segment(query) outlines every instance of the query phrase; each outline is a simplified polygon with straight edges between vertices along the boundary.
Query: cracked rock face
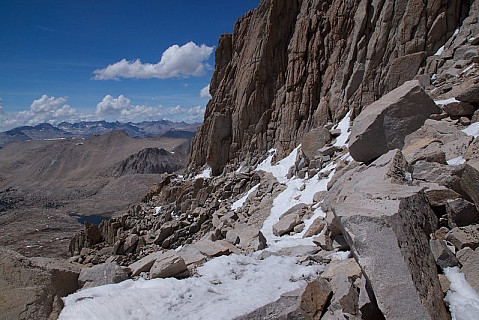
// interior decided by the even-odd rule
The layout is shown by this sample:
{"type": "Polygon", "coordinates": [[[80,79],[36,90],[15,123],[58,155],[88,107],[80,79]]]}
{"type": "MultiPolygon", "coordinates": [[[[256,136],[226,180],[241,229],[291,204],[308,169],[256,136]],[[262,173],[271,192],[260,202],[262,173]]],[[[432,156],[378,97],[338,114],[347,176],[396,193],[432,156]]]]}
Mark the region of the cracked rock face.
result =
{"type": "Polygon", "coordinates": [[[311,0],[301,1],[263,0],[258,7],[238,20],[233,33],[224,35],[220,38],[216,52],[216,64],[210,87],[212,98],[207,107],[204,123],[200,128],[192,146],[190,169],[195,169],[207,164],[211,166],[213,175],[219,175],[227,162],[246,160],[273,147],[279,148],[281,155],[285,155],[297,145],[305,133],[330,121],[336,122],[344,116],[349,108],[354,109],[354,117],[363,108],[393,89],[414,78],[426,62],[426,57],[435,53],[454,32],[467,12],[467,2],[457,0],[445,2],[412,0],[404,1],[333,1],[311,0]]]}

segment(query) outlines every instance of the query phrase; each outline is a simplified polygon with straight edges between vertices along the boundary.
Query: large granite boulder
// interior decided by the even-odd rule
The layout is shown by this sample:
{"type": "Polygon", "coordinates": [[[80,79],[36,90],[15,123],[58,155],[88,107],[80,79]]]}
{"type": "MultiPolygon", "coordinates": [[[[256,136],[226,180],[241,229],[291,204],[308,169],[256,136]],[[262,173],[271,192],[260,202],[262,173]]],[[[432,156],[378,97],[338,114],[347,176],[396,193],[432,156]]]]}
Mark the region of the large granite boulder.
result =
{"type": "Polygon", "coordinates": [[[425,93],[418,80],[408,81],[398,88],[390,92],[364,109],[355,120],[352,127],[349,143],[349,150],[351,155],[356,161],[363,162],[368,162],[393,149],[404,147],[404,140],[407,135],[413,132],[421,127],[431,114],[440,112],[439,108],[429,96],[425,93]]]}
{"type": "Polygon", "coordinates": [[[82,269],[78,280],[80,288],[89,288],[108,284],[112,284],[121,282],[128,279],[128,274],[125,270],[115,263],[102,263],[94,266],[90,268],[86,268],[82,269]]]}
{"type": "Polygon", "coordinates": [[[344,235],[364,275],[368,279],[375,294],[379,308],[387,319],[449,319],[443,300],[434,258],[431,252],[427,235],[437,228],[437,221],[434,213],[431,209],[421,187],[404,185],[407,165],[400,151],[394,150],[382,156],[369,166],[363,165],[343,175],[330,190],[329,205],[338,219],[344,235]]]}
{"type": "Polygon", "coordinates": [[[56,319],[62,307],[60,296],[63,297],[76,291],[78,287],[79,268],[63,260],[48,258],[27,258],[13,251],[2,248],[0,248],[0,319],[56,319]]]}

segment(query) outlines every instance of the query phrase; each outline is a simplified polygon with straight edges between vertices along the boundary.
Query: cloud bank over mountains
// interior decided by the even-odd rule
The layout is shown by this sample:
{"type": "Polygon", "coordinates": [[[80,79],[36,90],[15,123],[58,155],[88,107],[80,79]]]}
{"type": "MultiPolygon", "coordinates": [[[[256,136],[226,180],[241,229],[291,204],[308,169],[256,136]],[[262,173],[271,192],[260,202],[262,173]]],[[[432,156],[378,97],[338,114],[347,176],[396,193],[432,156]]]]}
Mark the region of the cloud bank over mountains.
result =
{"type": "Polygon", "coordinates": [[[181,78],[193,76],[199,77],[204,75],[207,70],[211,70],[211,66],[206,62],[210,57],[215,47],[210,47],[203,44],[200,47],[193,42],[189,42],[182,46],[173,45],[164,51],[159,62],[155,64],[149,63],[143,63],[138,59],[131,61],[124,59],[118,62],[108,65],[106,68],[94,70],[92,79],[97,80],[118,80],[121,78],[147,79],[153,78],[164,79],[177,78],[181,78]]]}
{"type": "Polygon", "coordinates": [[[168,108],[161,105],[152,106],[132,104],[130,99],[121,94],[116,98],[110,95],[106,95],[97,105],[95,110],[90,113],[83,113],[79,112],[74,108],[66,104],[68,98],[43,95],[40,98],[33,101],[29,109],[16,112],[7,112],[3,110],[3,102],[0,97],[0,131],[4,131],[21,126],[32,126],[42,123],[48,123],[55,125],[61,122],[66,121],[72,123],[82,121],[91,121],[107,119],[111,121],[130,122],[138,122],[146,120],[156,120],[167,119],[173,121],[200,122],[203,120],[205,108],[201,106],[187,107],[178,106],[168,108]]]}

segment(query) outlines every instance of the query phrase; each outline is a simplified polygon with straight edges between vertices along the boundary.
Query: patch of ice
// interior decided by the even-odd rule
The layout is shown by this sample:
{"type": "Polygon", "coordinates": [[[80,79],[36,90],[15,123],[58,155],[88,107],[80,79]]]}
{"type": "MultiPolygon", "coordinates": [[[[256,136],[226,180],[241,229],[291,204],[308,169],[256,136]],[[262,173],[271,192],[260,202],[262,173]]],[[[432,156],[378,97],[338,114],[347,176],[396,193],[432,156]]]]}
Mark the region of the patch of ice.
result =
{"type": "Polygon", "coordinates": [[[136,281],[129,280],[116,284],[97,287],[84,290],[68,296],[64,298],[65,306],[60,315],[59,319],[77,320],[82,319],[96,320],[141,319],[232,319],[250,312],[279,298],[281,294],[297,289],[306,283],[305,279],[316,278],[323,268],[319,266],[302,266],[297,264],[296,258],[272,256],[260,261],[250,256],[243,256],[231,255],[213,259],[197,270],[200,276],[179,280],[173,278],[146,280],[140,279],[136,281]]]}
{"type": "Polygon", "coordinates": [[[271,173],[280,183],[284,183],[288,181],[287,176],[289,170],[295,163],[297,155],[300,145],[294,149],[289,155],[274,165],[271,163],[274,155],[276,152],[275,148],[269,151],[269,156],[263,162],[259,164],[255,170],[258,171],[260,170],[271,173]]]}
{"type": "Polygon", "coordinates": [[[259,184],[257,184],[248,191],[243,197],[236,201],[231,205],[231,210],[235,211],[243,206],[249,195],[255,191],[259,186],[259,184]]]}
{"type": "Polygon", "coordinates": [[[447,164],[451,166],[455,166],[460,165],[466,162],[466,159],[462,156],[458,156],[458,157],[448,160],[447,159],[447,164]]]}
{"type": "Polygon", "coordinates": [[[341,147],[345,146],[349,138],[350,132],[350,117],[351,111],[349,111],[339,123],[333,128],[335,129],[339,129],[341,130],[341,134],[336,139],[336,143],[335,141],[334,146],[341,147]]]}
{"type": "Polygon", "coordinates": [[[211,169],[212,168],[209,167],[205,168],[203,172],[197,175],[192,179],[194,180],[200,178],[211,178],[211,169]]]}
{"type": "Polygon", "coordinates": [[[474,136],[474,138],[477,138],[479,135],[479,122],[474,122],[476,123],[473,123],[461,131],[463,132],[467,134],[467,135],[474,136]]]}
{"type": "Polygon", "coordinates": [[[471,64],[471,65],[464,69],[461,73],[462,74],[466,73],[468,71],[474,67],[474,63],[471,64]]]}
{"type": "Polygon", "coordinates": [[[479,311],[479,295],[467,282],[463,274],[460,272],[458,267],[454,267],[450,268],[445,268],[444,273],[452,284],[444,300],[449,303],[449,308],[452,316],[452,320],[463,320],[478,319],[479,311]]]}
{"type": "Polygon", "coordinates": [[[332,253],[330,256],[331,259],[334,260],[345,260],[352,257],[352,255],[350,251],[337,251],[339,252],[332,253]]]}
{"type": "Polygon", "coordinates": [[[444,53],[445,46],[441,46],[443,47],[440,47],[434,55],[438,56],[442,55],[443,51],[444,53]]]}
{"type": "Polygon", "coordinates": [[[450,98],[448,99],[433,101],[437,104],[435,105],[444,105],[456,102],[461,102],[459,101],[455,98],[450,98]]]}

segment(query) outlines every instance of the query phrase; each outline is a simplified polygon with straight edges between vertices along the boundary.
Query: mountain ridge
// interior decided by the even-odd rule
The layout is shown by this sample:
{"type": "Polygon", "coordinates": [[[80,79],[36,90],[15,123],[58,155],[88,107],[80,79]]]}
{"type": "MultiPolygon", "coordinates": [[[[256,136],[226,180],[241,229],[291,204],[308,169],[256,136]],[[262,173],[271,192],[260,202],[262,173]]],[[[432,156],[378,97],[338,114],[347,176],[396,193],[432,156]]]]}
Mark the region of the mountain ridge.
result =
{"type": "Polygon", "coordinates": [[[103,120],[99,121],[85,121],[74,123],[63,122],[55,126],[48,123],[43,123],[33,126],[23,126],[14,128],[0,133],[0,149],[13,141],[43,140],[69,138],[86,138],[107,133],[116,130],[122,130],[131,137],[136,138],[168,137],[189,139],[194,136],[199,123],[174,122],[169,120],[147,121],[136,123],[129,122],[125,123],[119,122],[109,122],[103,120]]]}

